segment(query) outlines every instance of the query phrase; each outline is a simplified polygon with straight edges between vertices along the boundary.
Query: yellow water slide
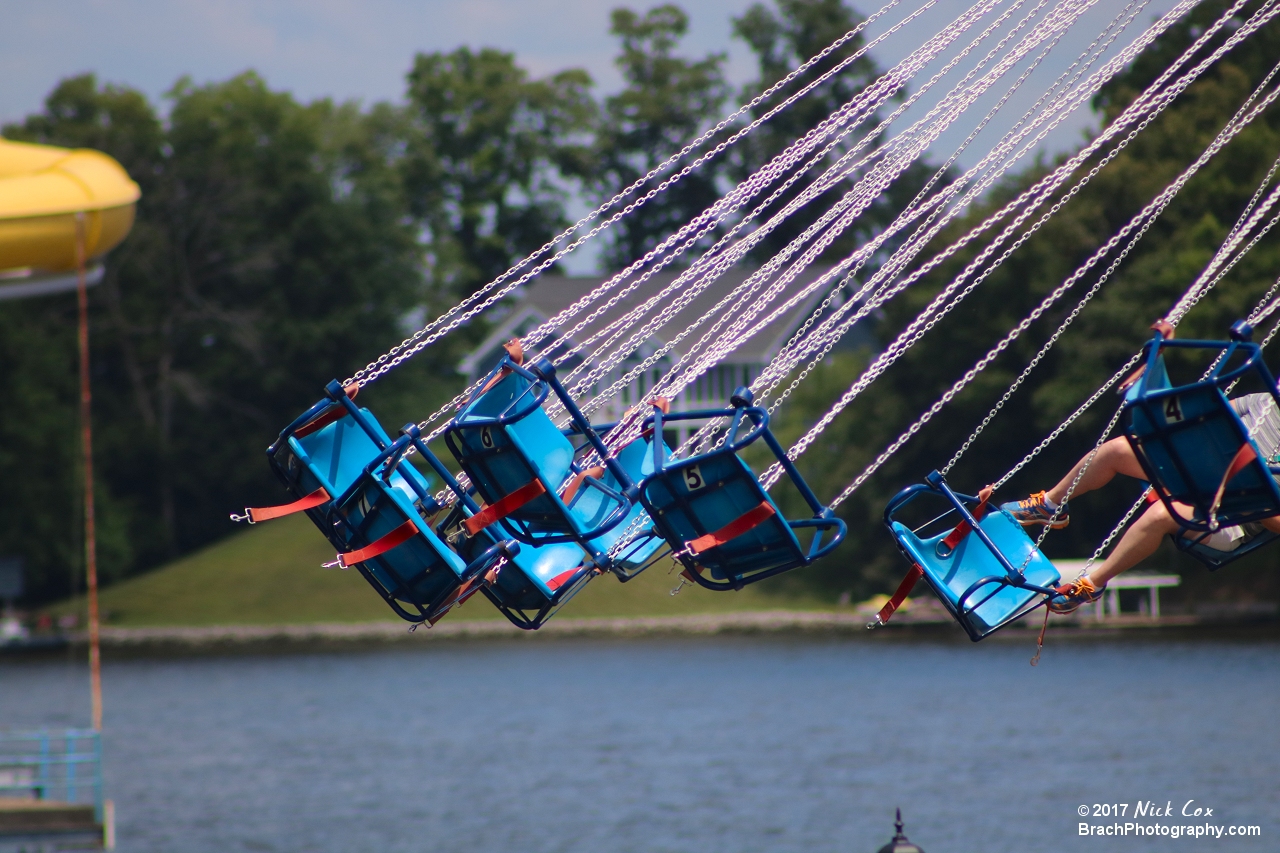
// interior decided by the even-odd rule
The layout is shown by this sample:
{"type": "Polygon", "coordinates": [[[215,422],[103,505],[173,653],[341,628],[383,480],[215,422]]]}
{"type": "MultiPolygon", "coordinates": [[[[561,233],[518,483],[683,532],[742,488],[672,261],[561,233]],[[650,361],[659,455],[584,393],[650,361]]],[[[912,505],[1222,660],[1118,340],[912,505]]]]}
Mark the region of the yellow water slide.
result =
{"type": "Polygon", "coordinates": [[[77,214],[83,214],[86,261],[97,259],[121,242],[131,229],[140,190],[117,161],[103,153],[88,149],[70,149],[0,140],[0,290],[20,281],[66,274],[76,268],[77,214]]]}

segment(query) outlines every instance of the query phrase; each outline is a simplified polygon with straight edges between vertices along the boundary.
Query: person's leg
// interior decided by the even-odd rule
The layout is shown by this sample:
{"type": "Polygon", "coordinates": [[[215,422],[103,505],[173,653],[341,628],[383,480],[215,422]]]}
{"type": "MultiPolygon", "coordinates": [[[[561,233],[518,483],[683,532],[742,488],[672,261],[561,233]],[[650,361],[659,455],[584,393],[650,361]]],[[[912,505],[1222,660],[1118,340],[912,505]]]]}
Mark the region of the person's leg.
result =
{"type": "Polygon", "coordinates": [[[1053,487],[1046,492],[1046,497],[1055,504],[1062,504],[1078,472],[1088,463],[1088,467],[1070,496],[1077,497],[1107,485],[1118,473],[1139,479],[1146,479],[1146,475],[1142,469],[1127,439],[1122,436],[1103,443],[1091,463],[1087,454],[1053,487]]]}
{"type": "MultiPolygon", "coordinates": [[[[1115,576],[1135,566],[1158,550],[1162,536],[1177,533],[1179,525],[1162,503],[1155,503],[1149,507],[1124,534],[1109,556],[1099,565],[1094,567],[1088,575],[1094,586],[1100,589],[1115,576]]],[[[1191,508],[1179,505],[1179,511],[1191,515],[1191,508]]]]}
{"type": "MultiPolygon", "coordinates": [[[[1141,562],[1157,550],[1164,535],[1176,533],[1179,526],[1161,502],[1150,506],[1125,533],[1109,556],[1087,574],[1056,587],[1059,594],[1048,601],[1049,608],[1055,612],[1068,613],[1101,597],[1103,589],[1109,580],[1141,562]]],[[[1190,508],[1179,505],[1179,511],[1190,512],[1190,508]]]]}

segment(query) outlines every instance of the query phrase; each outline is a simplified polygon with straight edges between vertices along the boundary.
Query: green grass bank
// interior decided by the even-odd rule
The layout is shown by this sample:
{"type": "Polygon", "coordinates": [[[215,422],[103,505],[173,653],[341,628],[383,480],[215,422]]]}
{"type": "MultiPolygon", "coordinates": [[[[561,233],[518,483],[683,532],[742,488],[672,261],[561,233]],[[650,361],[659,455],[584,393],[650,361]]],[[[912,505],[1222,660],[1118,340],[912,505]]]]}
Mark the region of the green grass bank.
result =
{"type": "MultiPolygon", "coordinates": [[[[306,517],[297,516],[257,525],[148,574],[113,585],[102,592],[100,601],[105,625],[125,627],[304,624],[322,622],[362,622],[396,618],[356,570],[321,569],[321,563],[335,558],[331,548],[306,517]]],[[[736,592],[715,593],[687,584],[676,597],[669,594],[679,579],[663,563],[625,584],[608,575],[595,579],[560,612],[567,617],[649,617],[768,610],[835,610],[835,602],[771,589],[768,582],[736,592]]],[[[445,618],[450,621],[503,619],[485,598],[477,596],[445,618]]],[[[82,599],[64,604],[58,612],[84,608],[82,599]]]]}

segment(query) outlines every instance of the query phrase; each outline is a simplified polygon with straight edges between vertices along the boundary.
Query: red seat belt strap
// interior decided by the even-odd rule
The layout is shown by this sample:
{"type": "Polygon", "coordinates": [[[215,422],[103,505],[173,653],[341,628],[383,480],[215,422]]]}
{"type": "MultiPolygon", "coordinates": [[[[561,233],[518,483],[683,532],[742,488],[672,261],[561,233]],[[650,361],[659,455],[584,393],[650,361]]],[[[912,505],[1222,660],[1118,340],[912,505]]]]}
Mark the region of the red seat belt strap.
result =
{"type": "Polygon", "coordinates": [[[875,617],[875,621],[867,627],[886,624],[896,610],[900,607],[924,573],[922,568],[917,564],[913,564],[911,568],[900,583],[892,597],[888,600],[875,617]]]}
{"type": "MultiPolygon", "coordinates": [[[[337,421],[347,416],[348,410],[340,403],[335,403],[315,418],[294,431],[293,437],[300,439],[312,434],[337,421]]],[[[353,383],[343,388],[349,398],[354,398],[359,390],[358,384],[353,383]]]]}
{"type": "Polygon", "coordinates": [[[562,499],[566,506],[572,503],[577,493],[586,479],[591,478],[598,479],[604,476],[606,469],[604,466],[595,466],[579,472],[575,475],[564,492],[562,499]]]}
{"type": "MultiPolygon", "coordinates": [[[[941,543],[948,555],[968,534],[972,528],[967,520],[962,520],[941,543]]],[[[975,508],[972,514],[975,520],[980,521],[985,517],[989,507],[989,500],[994,488],[988,486],[979,492],[980,503],[975,508]]]]}
{"type": "Polygon", "coordinates": [[[546,581],[547,588],[554,592],[580,572],[581,567],[575,567],[575,568],[565,571],[546,581]]]}
{"type": "Polygon", "coordinates": [[[411,538],[419,532],[417,527],[411,518],[362,549],[338,555],[338,566],[345,569],[357,563],[363,562],[378,556],[398,546],[411,538]]]}
{"type": "Polygon", "coordinates": [[[251,524],[285,516],[310,509],[327,502],[331,499],[326,489],[321,486],[311,493],[291,503],[274,507],[246,508],[244,517],[232,516],[237,520],[247,520],[251,524]]]}
{"type": "Polygon", "coordinates": [[[546,492],[546,489],[541,480],[536,478],[528,483],[482,510],[463,522],[463,526],[469,536],[474,536],[490,524],[508,516],[546,492]]]}
{"type": "MultiPolygon", "coordinates": [[[[522,345],[518,338],[513,338],[502,345],[515,365],[523,365],[524,355],[522,345]]],[[[492,376],[478,394],[483,395],[513,372],[509,367],[503,367],[496,375],[492,376]]]]}
{"type": "Polygon", "coordinates": [[[1237,451],[1228,467],[1216,492],[1210,510],[1210,523],[1216,525],[1216,514],[1224,495],[1228,483],[1248,465],[1257,459],[1257,454],[1251,442],[1246,442],[1237,451]]]}
{"type": "Polygon", "coordinates": [[[686,542],[687,552],[695,555],[724,544],[758,526],[777,513],[771,503],[764,501],[758,505],[716,531],[686,542]]]}

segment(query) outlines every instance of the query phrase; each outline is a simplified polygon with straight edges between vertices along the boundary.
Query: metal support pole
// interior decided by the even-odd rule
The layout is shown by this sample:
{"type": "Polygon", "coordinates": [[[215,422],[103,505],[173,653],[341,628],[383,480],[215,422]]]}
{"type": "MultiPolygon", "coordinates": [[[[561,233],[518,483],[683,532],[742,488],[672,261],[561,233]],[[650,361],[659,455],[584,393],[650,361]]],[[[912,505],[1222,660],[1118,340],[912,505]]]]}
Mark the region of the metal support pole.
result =
{"type": "Polygon", "coordinates": [[[85,244],[85,214],[80,212],[76,214],[76,244],[79,360],[80,388],[80,412],[84,481],[85,554],[88,609],[89,653],[91,687],[92,729],[100,732],[102,728],[102,706],[97,564],[96,559],[96,526],[92,456],[90,363],[85,244]]]}

